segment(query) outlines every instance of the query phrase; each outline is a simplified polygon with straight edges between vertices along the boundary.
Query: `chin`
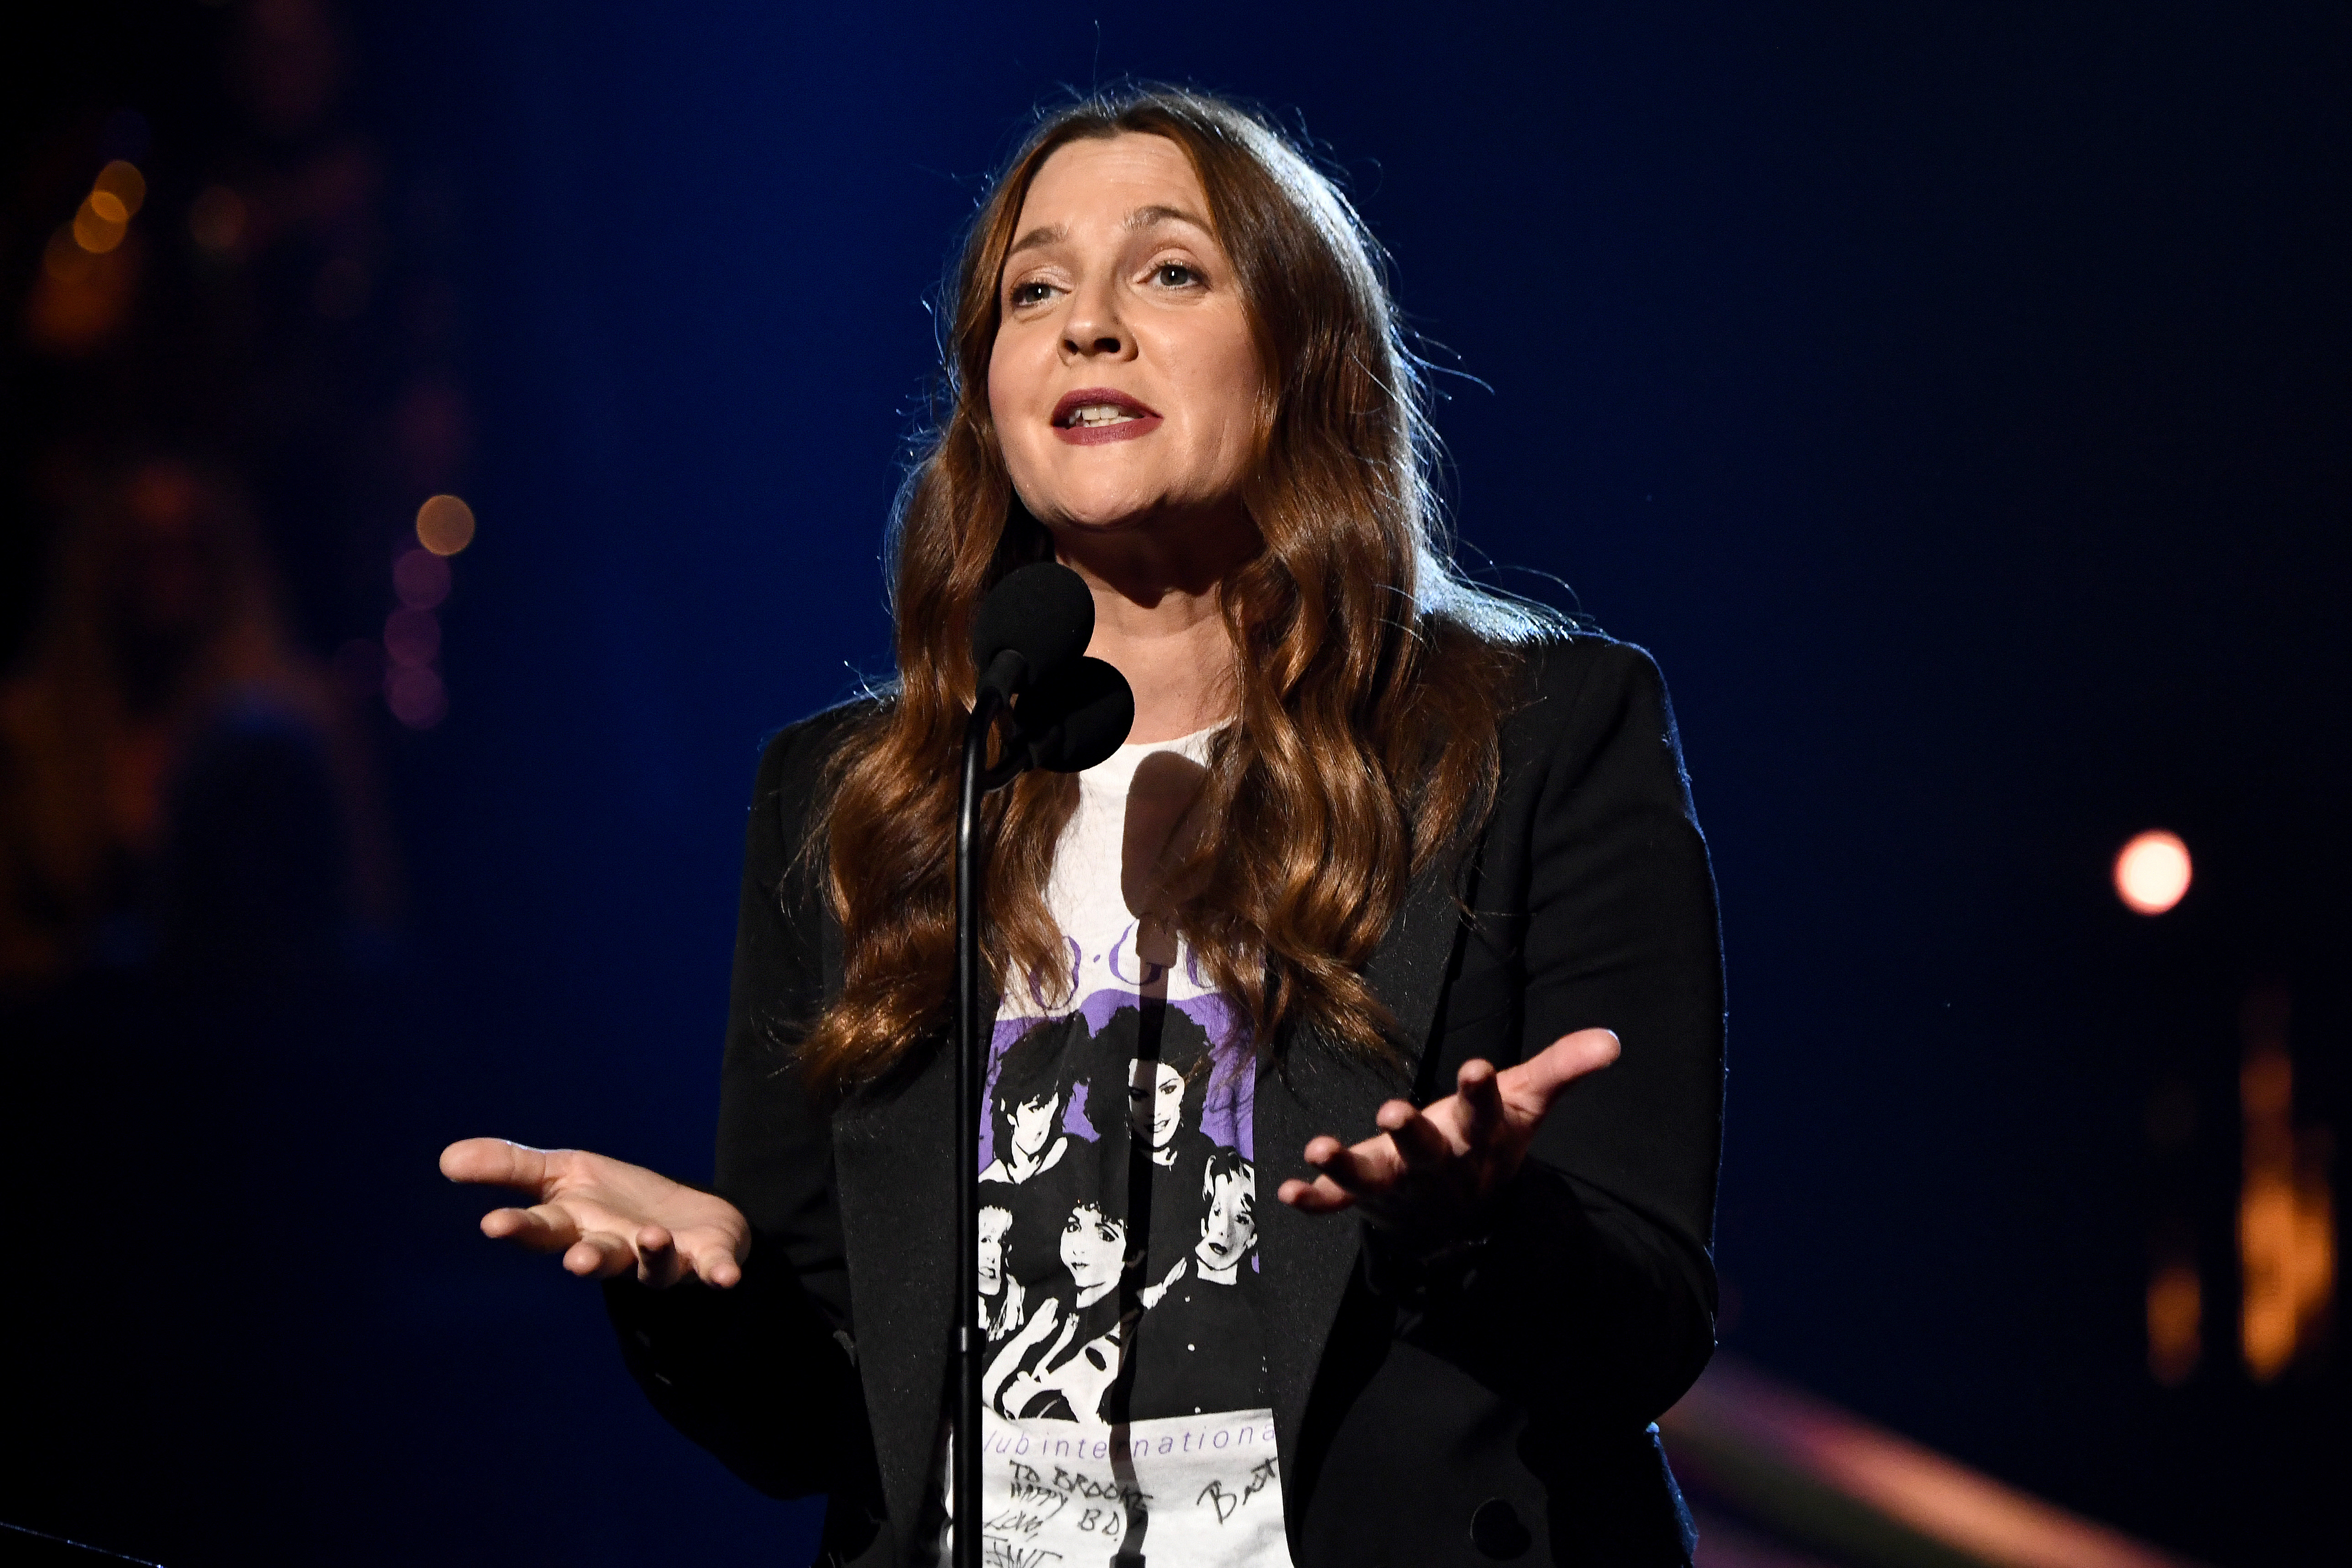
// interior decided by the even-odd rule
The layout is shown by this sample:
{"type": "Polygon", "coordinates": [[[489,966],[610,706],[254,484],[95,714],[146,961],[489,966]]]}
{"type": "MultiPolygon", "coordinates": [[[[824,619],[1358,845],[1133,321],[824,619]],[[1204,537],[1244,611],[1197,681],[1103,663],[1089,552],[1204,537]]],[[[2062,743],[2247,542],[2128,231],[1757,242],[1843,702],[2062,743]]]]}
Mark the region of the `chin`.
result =
{"type": "Polygon", "coordinates": [[[1097,501],[1066,501],[1051,509],[1048,528],[1082,535],[1116,533],[1146,521],[1155,509],[1150,504],[1125,497],[1097,501]]]}
{"type": "Polygon", "coordinates": [[[1028,506],[1032,514],[1051,527],[1083,532],[1113,532],[1167,509],[1171,490],[1164,485],[1134,482],[1133,476],[1097,475],[1089,481],[1037,486],[1039,504],[1028,506]]]}

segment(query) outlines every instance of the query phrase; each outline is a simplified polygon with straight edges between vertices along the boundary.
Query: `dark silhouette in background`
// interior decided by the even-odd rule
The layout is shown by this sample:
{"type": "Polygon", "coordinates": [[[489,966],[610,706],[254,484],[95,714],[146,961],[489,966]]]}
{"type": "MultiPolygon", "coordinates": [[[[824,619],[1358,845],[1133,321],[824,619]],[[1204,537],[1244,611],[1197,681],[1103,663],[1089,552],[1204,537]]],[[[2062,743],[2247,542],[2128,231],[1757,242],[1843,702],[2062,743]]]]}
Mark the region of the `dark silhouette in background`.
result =
{"type": "Polygon", "coordinates": [[[2044,15],[1709,7],[1058,16],[366,5],[111,3],[61,8],[1,61],[0,662],[5,662],[0,1173],[42,1250],[16,1276],[0,1516],[170,1562],[649,1561],[795,1552],[816,1513],[755,1497],[651,1416],[612,1354],[594,1293],[482,1245],[432,1160],[450,1138],[496,1127],[694,1174],[707,1157],[744,794],[761,735],[884,667],[878,540],[933,340],[921,303],[988,167],[1034,100],[1121,71],[1190,79],[1292,108],[1341,162],[1441,366],[1463,534],[1494,559],[1565,579],[1603,628],[1655,650],[1672,683],[1723,890],[1734,1084],[1721,1226],[1727,1347],[2009,1481],[2218,1564],[2330,1556],[2347,1404],[2340,1343],[2257,1380],[2238,1346],[2242,1066],[2253,1046],[2291,1058],[2295,1159],[2325,1165],[2324,1127],[2345,1127],[2347,574],[2352,524],[2352,26],[2339,6],[2073,6],[2044,15]],[[2188,841],[2197,881],[2169,915],[2130,914],[2105,880],[2125,839],[2160,825],[2188,841]],[[2178,1264],[2200,1285],[2197,1356],[2169,1386],[2149,1364],[2151,1273],[2178,1264]],[[410,568],[419,505],[446,491],[473,503],[482,536],[449,572],[410,568]],[[144,183],[119,225],[95,199],[116,160],[144,183]]]}

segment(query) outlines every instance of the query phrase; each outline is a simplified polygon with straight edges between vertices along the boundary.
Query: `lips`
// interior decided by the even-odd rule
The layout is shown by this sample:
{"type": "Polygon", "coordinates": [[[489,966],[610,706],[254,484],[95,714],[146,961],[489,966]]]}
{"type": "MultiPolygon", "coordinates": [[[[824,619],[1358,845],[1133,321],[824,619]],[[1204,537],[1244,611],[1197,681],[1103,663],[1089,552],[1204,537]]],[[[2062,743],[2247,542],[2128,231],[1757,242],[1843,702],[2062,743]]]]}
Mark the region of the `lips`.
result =
{"type": "Polygon", "coordinates": [[[1071,392],[1057,402],[1051,419],[1056,436],[1069,444],[1093,444],[1137,438],[1157,429],[1163,422],[1160,414],[1129,394],[1112,388],[1091,388],[1071,392]]]}

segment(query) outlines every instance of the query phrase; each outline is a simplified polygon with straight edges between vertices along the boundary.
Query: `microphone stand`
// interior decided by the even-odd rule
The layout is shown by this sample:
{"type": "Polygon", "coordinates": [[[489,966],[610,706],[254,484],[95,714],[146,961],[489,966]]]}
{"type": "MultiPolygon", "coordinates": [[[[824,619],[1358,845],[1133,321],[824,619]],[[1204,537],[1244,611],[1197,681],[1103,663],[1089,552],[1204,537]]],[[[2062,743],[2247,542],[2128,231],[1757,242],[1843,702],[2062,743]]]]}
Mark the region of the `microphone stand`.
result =
{"type": "Polygon", "coordinates": [[[987,1038],[981,1017],[980,897],[984,856],[979,830],[982,799],[1024,771],[1028,763],[1013,747],[993,769],[985,763],[988,739],[1005,703],[990,683],[982,682],[968,721],[962,750],[955,845],[955,1039],[959,1133],[955,1152],[959,1220],[956,1239],[957,1272],[962,1297],[952,1341],[957,1362],[953,1454],[953,1568],[980,1568],[983,1328],[980,1318],[978,1269],[978,1159],[987,1038]]]}

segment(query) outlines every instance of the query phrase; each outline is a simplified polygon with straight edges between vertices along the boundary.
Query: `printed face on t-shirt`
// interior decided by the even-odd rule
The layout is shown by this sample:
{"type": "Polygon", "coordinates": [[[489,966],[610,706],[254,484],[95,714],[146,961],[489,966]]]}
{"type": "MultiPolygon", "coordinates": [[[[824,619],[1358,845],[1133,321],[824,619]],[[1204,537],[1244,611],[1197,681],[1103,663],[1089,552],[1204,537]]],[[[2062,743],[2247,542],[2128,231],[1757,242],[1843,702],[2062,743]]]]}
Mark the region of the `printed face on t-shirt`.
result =
{"type": "Polygon", "coordinates": [[[992,1298],[1002,1290],[1004,1239],[1012,1225],[1012,1216],[1006,1209],[992,1206],[980,1209],[976,1269],[980,1293],[992,1298]]]}
{"type": "Polygon", "coordinates": [[[1178,1071],[1166,1063],[1139,1060],[1130,1064],[1130,1125],[1136,1134],[1147,1136],[1154,1151],[1168,1148],[1180,1127],[1184,1097],[1185,1081],[1178,1071]]]}
{"type": "Polygon", "coordinates": [[[1014,1150],[1023,1164],[1035,1160],[1052,1139],[1060,1107],[1058,1093],[1015,1103],[1011,1109],[1012,1138],[1014,1150]]]}
{"type": "Polygon", "coordinates": [[[1102,1290],[1117,1282],[1123,1264],[1126,1240],[1125,1222],[1107,1218],[1091,1202],[1076,1206],[1066,1223],[1059,1247],[1060,1258],[1081,1293],[1102,1290]]]}
{"type": "Polygon", "coordinates": [[[1204,1268],[1223,1271],[1234,1267],[1255,1242],[1254,1197],[1254,1175],[1246,1165],[1236,1173],[1213,1176],[1209,1207],[1202,1221],[1202,1237],[1194,1250],[1204,1268]]]}

